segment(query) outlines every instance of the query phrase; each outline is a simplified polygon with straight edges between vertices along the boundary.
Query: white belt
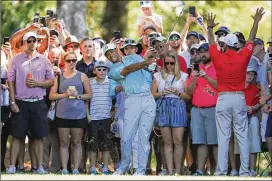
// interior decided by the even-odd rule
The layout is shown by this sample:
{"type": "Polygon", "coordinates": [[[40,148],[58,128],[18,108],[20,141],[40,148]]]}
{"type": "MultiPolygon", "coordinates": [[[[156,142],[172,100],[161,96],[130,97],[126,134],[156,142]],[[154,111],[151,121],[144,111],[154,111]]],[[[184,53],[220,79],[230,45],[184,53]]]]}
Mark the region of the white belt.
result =
{"type": "Polygon", "coordinates": [[[27,102],[36,102],[44,99],[42,98],[36,98],[22,99],[16,98],[16,99],[27,102]]]}

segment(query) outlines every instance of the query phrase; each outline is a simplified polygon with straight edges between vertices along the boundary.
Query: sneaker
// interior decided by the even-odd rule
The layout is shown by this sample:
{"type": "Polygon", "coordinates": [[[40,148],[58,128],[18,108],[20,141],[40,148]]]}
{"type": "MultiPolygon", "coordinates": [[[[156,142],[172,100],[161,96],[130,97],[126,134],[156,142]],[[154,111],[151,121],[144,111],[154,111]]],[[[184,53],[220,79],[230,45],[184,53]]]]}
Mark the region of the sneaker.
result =
{"type": "Polygon", "coordinates": [[[145,174],[141,172],[136,172],[132,175],[135,176],[145,176],[145,174]]]}
{"type": "Polygon", "coordinates": [[[117,169],[112,175],[116,176],[123,175],[124,175],[124,173],[121,169],[117,169]]]}
{"type": "Polygon", "coordinates": [[[105,175],[110,175],[112,173],[107,169],[102,169],[102,174],[105,175]]]}
{"type": "Polygon", "coordinates": [[[254,170],[250,170],[250,176],[252,177],[256,177],[257,176],[257,172],[254,170]]]}
{"type": "Polygon", "coordinates": [[[19,167],[18,165],[17,170],[18,173],[23,173],[25,171],[24,167],[19,167]]]}
{"type": "Polygon", "coordinates": [[[99,174],[96,169],[95,167],[93,168],[91,168],[90,173],[90,175],[98,175],[99,174]]]}
{"type": "Polygon", "coordinates": [[[7,168],[9,169],[5,172],[8,174],[15,174],[16,172],[16,167],[11,165],[7,168]]]}
{"type": "Polygon", "coordinates": [[[203,176],[205,174],[201,171],[199,170],[195,170],[197,171],[193,174],[191,175],[194,176],[203,176]]]}
{"type": "Polygon", "coordinates": [[[68,175],[69,173],[70,172],[66,169],[62,169],[61,174],[64,175],[68,175]]]}
{"type": "Polygon", "coordinates": [[[73,169],[72,173],[73,175],[77,175],[80,174],[79,170],[77,169],[73,169]]]}
{"type": "Polygon", "coordinates": [[[237,170],[231,170],[230,176],[238,176],[239,175],[237,170]]]}
{"type": "Polygon", "coordinates": [[[167,175],[168,175],[168,173],[167,169],[162,169],[161,173],[160,171],[158,175],[162,176],[167,175]]]}
{"type": "Polygon", "coordinates": [[[32,167],[30,171],[34,174],[37,174],[37,170],[39,169],[33,167],[33,169],[32,167]]]}
{"type": "Polygon", "coordinates": [[[39,174],[48,174],[48,170],[47,172],[43,167],[39,167],[41,168],[37,169],[36,173],[39,174]]]}

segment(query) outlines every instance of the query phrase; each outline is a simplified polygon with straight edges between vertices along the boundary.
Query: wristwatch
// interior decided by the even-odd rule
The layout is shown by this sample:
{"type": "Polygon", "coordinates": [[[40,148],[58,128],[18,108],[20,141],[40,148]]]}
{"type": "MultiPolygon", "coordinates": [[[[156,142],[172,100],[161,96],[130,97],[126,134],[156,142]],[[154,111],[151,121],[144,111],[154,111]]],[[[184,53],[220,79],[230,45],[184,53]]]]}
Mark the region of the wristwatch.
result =
{"type": "Polygon", "coordinates": [[[12,100],[11,105],[15,104],[15,101],[13,101],[12,100]]]}
{"type": "Polygon", "coordinates": [[[80,95],[79,94],[76,98],[80,100],[82,99],[82,96],[80,95]]]}

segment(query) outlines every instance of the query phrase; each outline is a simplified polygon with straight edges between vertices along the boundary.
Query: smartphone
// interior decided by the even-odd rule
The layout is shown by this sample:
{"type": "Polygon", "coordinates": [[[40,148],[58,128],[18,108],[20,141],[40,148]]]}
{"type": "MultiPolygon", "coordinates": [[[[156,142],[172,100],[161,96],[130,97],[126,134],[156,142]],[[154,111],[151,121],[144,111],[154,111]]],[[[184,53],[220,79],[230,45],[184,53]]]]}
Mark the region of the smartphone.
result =
{"type": "Polygon", "coordinates": [[[114,38],[116,39],[120,39],[121,38],[120,31],[121,30],[114,30],[113,35],[114,33],[114,38]]]}
{"type": "MultiPolygon", "coordinates": [[[[74,86],[69,86],[69,90],[72,91],[76,91],[76,87],[74,86]]],[[[69,96],[70,99],[75,99],[77,97],[73,96],[69,96]]]]}
{"type": "Polygon", "coordinates": [[[58,66],[58,61],[56,60],[53,61],[53,66],[58,66]]]}
{"type": "Polygon", "coordinates": [[[195,6],[190,6],[189,9],[189,14],[193,15],[193,17],[196,17],[196,11],[195,6]]]}
{"type": "Polygon", "coordinates": [[[40,23],[41,23],[43,27],[46,27],[46,21],[45,17],[41,17],[40,19],[40,23]]]}
{"type": "Polygon", "coordinates": [[[40,18],[40,13],[39,12],[35,12],[34,16],[33,23],[38,23],[40,18]]]}
{"type": "Polygon", "coordinates": [[[3,44],[7,43],[8,41],[9,43],[10,37],[4,37],[4,39],[3,44]]]}
{"type": "Polygon", "coordinates": [[[47,14],[51,19],[53,16],[53,11],[51,10],[47,10],[46,12],[46,16],[47,14]]]}
{"type": "Polygon", "coordinates": [[[198,63],[194,63],[194,70],[199,72],[200,71],[199,64],[198,63]]]}

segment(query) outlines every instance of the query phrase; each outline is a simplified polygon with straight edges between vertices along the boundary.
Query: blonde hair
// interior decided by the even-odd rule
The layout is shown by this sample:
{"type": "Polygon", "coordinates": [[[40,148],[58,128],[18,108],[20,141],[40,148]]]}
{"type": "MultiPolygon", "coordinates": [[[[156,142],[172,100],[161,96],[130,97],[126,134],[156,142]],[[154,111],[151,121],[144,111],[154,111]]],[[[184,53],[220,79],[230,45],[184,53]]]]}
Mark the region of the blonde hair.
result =
{"type": "Polygon", "coordinates": [[[71,50],[67,52],[66,51],[63,57],[64,61],[68,55],[75,55],[75,56],[77,60],[77,54],[72,50],[71,50]]]}
{"type": "Polygon", "coordinates": [[[176,80],[179,80],[181,78],[180,69],[178,58],[176,52],[173,51],[173,50],[169,50],[171,51],[168,51],[164,59],[163,60],[163,64],[162,77],[165,81],[166,80],[168,75],[169,75],[169,73],[165,65],[165,63],[166,57],[170,57],[174,59],[175,64],[174,65],[174,75],[176,78],[176,80]]]}

